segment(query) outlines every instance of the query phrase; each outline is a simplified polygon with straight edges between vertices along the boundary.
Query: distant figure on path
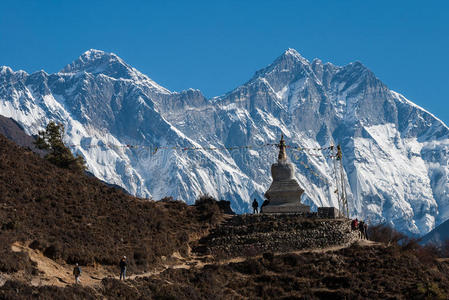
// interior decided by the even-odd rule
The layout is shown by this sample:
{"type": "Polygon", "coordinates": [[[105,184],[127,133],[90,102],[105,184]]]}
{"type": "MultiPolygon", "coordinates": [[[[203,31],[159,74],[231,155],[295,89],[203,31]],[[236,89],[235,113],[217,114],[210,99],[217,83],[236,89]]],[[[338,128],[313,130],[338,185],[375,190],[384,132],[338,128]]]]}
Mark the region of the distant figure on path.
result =
{"type": "Polygon", "coordinates": [[[126,256],[122,256],[124,257],[121,259],[119,264],[120,268],[120,279],[121,281],[123,277],[123,280],[126,280],[126,269],[127,267],[126,256]]]}
{"type": "Polygon", "coordinates": [[[364,225],[364,229],[365,239],[368,240],[368,225],[365,221],[364,225]]]}
{"type": "Polygon", "coordinates": [[[79,284],[80,283],[80,279],[79,278],[81,274],[81,269],[78,264],[77,262],[73,270],[73,274],[75,277],[75,284],[79,284]]]}
{"type": "Polygon", "coordinates": [[[269,204],[269,200],[268,199],[264,200],[264,202],[262,204],[261,208],[262,208],[267,205],[269,204]]]}
{"type": "Polygon", "coordinates": [[[352,220],[351,224],[351,228],[354,232],[354,230],[358,230],[358,220],[357,218],[353,220],[352,220]]]}
{"type": "Polygon", "coordinates": [[[362,221],[360,221],[358,227],[358,228],[360,232],[360,237],[361,239],[365,239],[366,233],[365,235],[365,231],[364,222],[362,221]]]}
{"type": "Polygon", "coordinates": [[[253,214],[255,214],[259,212],[258,210],[258,206],[259,206],[257,201],[255,198],[252,204],[253,210],[253,214]]]}

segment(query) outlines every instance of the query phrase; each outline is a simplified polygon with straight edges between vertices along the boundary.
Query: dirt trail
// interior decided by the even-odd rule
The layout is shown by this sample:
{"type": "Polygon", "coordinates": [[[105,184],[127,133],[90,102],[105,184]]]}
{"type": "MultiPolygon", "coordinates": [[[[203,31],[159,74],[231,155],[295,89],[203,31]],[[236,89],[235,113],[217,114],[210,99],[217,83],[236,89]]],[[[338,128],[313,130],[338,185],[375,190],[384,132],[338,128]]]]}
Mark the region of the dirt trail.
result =
{"type": "MultiPolygon", "coordinates": [[[[40,274],[31,277],[31,285],[37,286],[46,285],[51,285],[63,287],[74,283],[73,269],[74,265],[60,264],[57,262],[44,256],[39,250],[34,250],[23,244],[16,241],[11,247],[12,251],[17,252],[23,252],[27,254],[32,261],[36,263],[40,274]]],[[[87,286],[94,286],[98,285],[108,272],[101,266],[96,267],[82,267],[82,273],[80,279],[82,285],[87,286]]]]}
{"type": "MultiPolygon", "coordinates": [[[[13,252],[26,252],[32,261],[36,263],[40,274],[32,276],[31,281],[31,285],[38,286],[47,285],[51,285],[63,287],[74,284],[73,265],[61,264],[44,256],[39,250],[32,249],[22,243],[16,242],[11,247],[13,252]]],[[[225,259],[215,260],[210,256],[196,256],[192,255],[186,259],[175,253],[171,256],[171,262],[166,264],[162,267],[147,272],[136,274],[129,274],[128,279],[132,279],[155,276],[170,268],[177,269],[203,268],[207,264],[217,264],[222,265],[232,263],[237,263],[245,261],[249,257],[236,257],[225,259]]],[[[117,274],[113,274],[100,265],[95,267],[82,267],[81,284],[84,286],[96,287],[100,285],[102,279],[108,277],[118,278],[117,274]]],[[[322,253],[336,251],[349,247],[352,243],[347,244],[318,249],[306,249],[287,253],[301,254],[306,253],[322,253]]],[[[357,240],[356,243],[362,246],[368,246],[379,245],[379,243],[365,240],[357,240]]],[[[252,258],[259,258],[263,255],[259,255],[252,258]]],[[[277,255],[286,253],[275,253],[277,255]]],[[[15,276],[19,277],[20,273],[15,276]]]]}
{"type": "MultiPolygon", "coordinates": [[[[232,263],[237,263],[242,262],[248,259],[248,257],[234,257],[225,259],[217,260],[209,260],[213,257],[209,256],[205,257],[192,255],[188,258],[180,258],[181,260],[178,264],[166,265],[165,268],[148,272],[132,275],[127,278],[133,279],[145,277],[153,276],[157,275],[170,268],[177,269],[183,268],[184,269],[196,268],[200,269],[207,265],[213,264],[218,265],[224,265],[232,263]]],[[[275,253],[275,255],[280,255],[288,253],[298,254],[309,253],[323,253],[337,251],[346,248],[355,243],[361,246],[369,246],[380,245],[382,244],[371,241],[361,239],[354,242],[347,243],[342,245],[327,247],[328,248],[311,249],[307,249],[282,253],[275,253]]],[[[263,255],[256,255],[251,258],[261,258],[263,255]]]]}

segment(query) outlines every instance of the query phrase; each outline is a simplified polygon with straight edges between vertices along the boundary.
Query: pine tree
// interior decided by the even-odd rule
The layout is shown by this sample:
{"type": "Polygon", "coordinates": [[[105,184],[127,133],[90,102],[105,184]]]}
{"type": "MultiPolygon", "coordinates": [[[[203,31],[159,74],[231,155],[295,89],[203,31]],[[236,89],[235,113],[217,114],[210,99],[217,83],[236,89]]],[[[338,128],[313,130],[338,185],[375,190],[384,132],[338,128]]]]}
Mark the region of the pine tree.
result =
{"type": "Polygon", "coordinates": [[[39,131],[38,137],[36,141],[35,140],[35,145],[40,149],[46,150],[48,152],[45,157],[49,161],[55,165],[62,168],[70,169],[76,171],[84,171],[86,168],[85,161],[83,157],[79,155],[75,157],[71,152],[69,148],[64,144],[63,139],[65,129],[62,123],[57,124],[53,121],[49,123],[44,131],[39,131]]]}

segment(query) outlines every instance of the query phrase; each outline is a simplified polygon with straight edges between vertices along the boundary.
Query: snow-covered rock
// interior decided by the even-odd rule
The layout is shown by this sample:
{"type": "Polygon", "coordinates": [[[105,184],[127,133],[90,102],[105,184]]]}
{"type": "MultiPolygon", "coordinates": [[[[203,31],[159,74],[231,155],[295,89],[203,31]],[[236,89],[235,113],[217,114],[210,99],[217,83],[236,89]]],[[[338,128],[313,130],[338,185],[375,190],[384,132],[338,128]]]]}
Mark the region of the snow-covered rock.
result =
{"type": "MultiPolygon", "coordinates": [[[[15,119],[31,134],[35,134],[51,120],[65,123],[68,144],[85,157],[90,171],[102,180],[125,187],[131,194],[158,199],[169,195],[191,203],[201,194],[207,193],[216,197],[232,201],[232,208],[240,212],[247,211],[254,196],[261,200],[271,181],[269,169],[276,157],[276,149],[265,144],[277,142],[282,132],[290,145],[313,148],[338,144],[342,146],[350,213],[371,222],[388,222],[398,229],[410,234],[425,234],[449,217],[449,129],[442,121],[384,85],[371,71],[359,62],[340,67],[316,59],[310,62],[293,49],[288,49],[269,66],[257,72],[249,81],[223,96],[207,99],[197,90],[191,89],[180,92],[171,92],[127,64],[116,55],[97,50],[89,50],[58,73],[48,74],[42,71],[31,74],[0,66],[0,114],[15,119]],[[233,149],[188,151],[169,149],[153,150],[165,145],[184,147],[217,147],[251,145],[252,149],[233,149]]],[[[332,160],[320,151],[289,151],[290,159],[296,164],[298,181],[305,190],[304,202],[313,206],[337,206],[332,160]]]]}

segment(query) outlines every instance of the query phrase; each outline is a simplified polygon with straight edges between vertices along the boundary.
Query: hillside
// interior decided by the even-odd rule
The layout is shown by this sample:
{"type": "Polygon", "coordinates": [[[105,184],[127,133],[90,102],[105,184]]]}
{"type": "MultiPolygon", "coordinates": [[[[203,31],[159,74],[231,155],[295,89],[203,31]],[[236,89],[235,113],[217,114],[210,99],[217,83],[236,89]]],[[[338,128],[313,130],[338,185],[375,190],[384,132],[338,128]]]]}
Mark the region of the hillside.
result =
{"type": "Polygon", "coordinates": [[[300,216],[269,216],[223,215],[219,207],[226,209],[226,203],[219,204],[205,197],[195,207],[168,199],[158,202],[133,197],[106,185],[94,178],[54,167],[34,153],[13,143],[0,135],[0,259],[0,299],[243,299],[252,298],[307,299],[388,298],[407,299],[444,298],[449,292],[449,264],[428,253],[407,245],[402,247],[355,240],[355,233],[350,231],[348,220],[335,220],[305,219],[300,216]],[[117,261],[123,254],[129,258],[129,279],[125,282],[117,281],[117,261]],[[72,270],[74,262],[79,262],[83,269],[80,286],[73,285],[72,270]]]}
{"type": "Polygon", "coordinates": [[[171,256],[175,251],[185,255],[189,250],[188,241],[195,235],[207,230],[213,223],[218,221],[221,215],[218,206],[207,209],[187,205],[181,202],[172,200],[157,202],[132,197],[117,189],[109,187],[92,177],[57,168],[27,149],[19,147],[1,135],[0,137],[0,272],[19,272],[32,273],[35,268],[27,256],[10,250],[13,243],[20,243],[42,252],[46,257],[62,263],[88,265],[116,266],[119,259],[125,254],[129,259],[130,265],[137,270],[157,265],[163,256],[171,256]]]}
{"type": "Polygon", "coordinates": [[[290,147],[288,155],[296,166],[296,178],[304,189],[304,203],[313,206],[338,206],[334,190],[333,166],[329,151],[313,150],[341,143],[350,214],[377,223],[387,223],[410,235],[424,235],[449,217],[448,170],[449,129],[442,121],[401,95],[389,89],[376,75],[360,62],[339,66],[316,59],[310,62],[293,49],[288,49],[266,67],[256,72],[252,78],[222,96],[206,99],[198,89],[174,92],[162,87],[112,53],[90,49],[56,73],[14,71],[8,67],[0,67],[0,113],[17,121],[31,136],[51,121],[62,122],[67,130],[67,142],[75,152],[85,157],[91,174],[109,183],[120,185],[133,195],[158,199],[169,196],[192,204],[200,194],[207,193],[217,198],[231,201],[232,208],[239,213],[247,212],[254,197],[261,201],[271,181],[269,167],[275,160],[276,151],[272,145],[283,133],[290,147]]]}
{"type": "Polygon", "coordinates": [[[152,299],[159,298],[184,299],[446,299],[449,294],[449,267],[448,263],[427,262],[412,252],[402,251],[393,247],[362,245],[356,244],[348,248],[325,251],[314,251],[273,255],[269,253],[239,262],[208,265],[200,269],[170,269],[157,276],[136,279],[129,284],[136,289],[131,289],[111,280],[103,280],[103,285],[109,289],[106,295],[112,298],[125,294],[132,298],[152,299]]]}

